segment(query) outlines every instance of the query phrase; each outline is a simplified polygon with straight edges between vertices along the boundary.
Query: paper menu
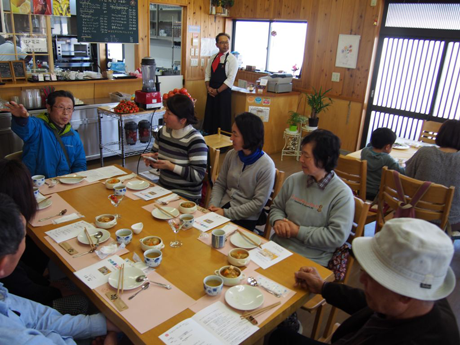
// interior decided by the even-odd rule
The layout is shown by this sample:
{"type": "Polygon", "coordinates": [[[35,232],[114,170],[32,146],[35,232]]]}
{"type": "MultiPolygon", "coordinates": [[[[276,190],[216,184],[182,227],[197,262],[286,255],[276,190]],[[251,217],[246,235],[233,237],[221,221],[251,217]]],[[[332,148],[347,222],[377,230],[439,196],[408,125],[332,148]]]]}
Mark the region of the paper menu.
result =
{"type": "Polygon", "coordinates": [[[171,193],[171,191],[166,189],[159,186],[156,186],[149,188],[139,192],[134,193],[134,195],[144,200],[149,200],[158,198],[171,193]]]}
{"type": "Polygon", "coordinates": [[[94,289],[108,282],[108,278],[111,273],[119,269],[124,262],[124,261],[121,257],[117,255],[113,255],[113,256],[73,273],[91,289],[94,289]]]}
{"type": "Polygon", "coordinates": [[[195,314],[192,318],[183,321],[161,335],[160,338],[165,344],[171,345],[182,344],[187,345],[198,344],[202,345],[227,344],[231,345],[235,344],[239,344],[260,329],[254,326],[245,319],[241,319],[239,314],[227,307],[222,302],[217,302],[195,314]]]}
{"type": "Polygon", "coordinates": [[[250,251],[249,250],[251,260],[262,268],[265,269],[279,262],[292,255],[292,253],[276,243],[272,241],[262,244],[262,248],[256,248],[250,251]]]}
{"type": "Polygon", "coordinates": [[[213,212],[209,212],[200,217],[196,218],[193,227],[200,231],[204,232],[210,230],[230,221],[231,220],[227,218],[219,215],[219,214],[213,212]]]}
{"type": "Polygon", "coordinates": [[[80,221],[75,223],[74,223],[52,230],[44,232],[49,236],[55,241],[59,243],[66,241],[77,236],[86,228],[93,228],[93,225],[85,221],[80,221]]]}
{"type": "Polygon", "coordinates": [[[128,173],[114,166],[108,166],[106,167],[99,168],[97,169],[89,170],[81,172],[78,172],[79,175],[84,176],[85,176],[87,181],[90,182],[98,181],[99,180],[113,177],[114,176],[124,175],[128,173]]]}

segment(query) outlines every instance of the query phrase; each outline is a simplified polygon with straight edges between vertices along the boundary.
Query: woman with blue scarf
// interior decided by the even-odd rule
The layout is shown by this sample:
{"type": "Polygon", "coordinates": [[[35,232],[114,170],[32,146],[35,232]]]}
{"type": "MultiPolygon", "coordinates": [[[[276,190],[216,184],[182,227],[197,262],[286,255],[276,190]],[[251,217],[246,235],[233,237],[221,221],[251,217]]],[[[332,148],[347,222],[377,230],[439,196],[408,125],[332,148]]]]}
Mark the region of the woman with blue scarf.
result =
{"type": "Polygon", "coordinates": [[[262,120],[257,116],[248,111],[237,116],[232,127],[232,136],[233,148],[226,155],[217,180],[212,190],[209,210],[231,219],[233,223],[254,231],[258,219],[270,195],[274,184],[275,174],[275,166],[271,158],[263,152],[264,134],[264,126],[262,120]]]}

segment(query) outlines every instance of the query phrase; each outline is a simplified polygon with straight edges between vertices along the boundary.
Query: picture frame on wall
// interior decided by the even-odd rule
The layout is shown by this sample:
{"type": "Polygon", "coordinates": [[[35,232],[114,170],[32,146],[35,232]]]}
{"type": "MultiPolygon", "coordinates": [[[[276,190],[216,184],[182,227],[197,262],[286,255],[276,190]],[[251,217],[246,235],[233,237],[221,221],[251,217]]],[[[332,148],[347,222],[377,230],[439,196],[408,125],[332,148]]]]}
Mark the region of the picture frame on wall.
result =
{"type": "Polygon", "coordinates": [[[16,61],[11,61],[11,69],[13,73],[13,80],[25,80],[27,76],[26,73],[26,69],[25,62],[22,60],[14,60],[16,61]]]}
{"type": "Polygon", "coordinates": [[[2,81],[9,80],[14,80],[14,77],[11,64],[10,61],[0,61],[0,79],[1,77],[2,81]]]}

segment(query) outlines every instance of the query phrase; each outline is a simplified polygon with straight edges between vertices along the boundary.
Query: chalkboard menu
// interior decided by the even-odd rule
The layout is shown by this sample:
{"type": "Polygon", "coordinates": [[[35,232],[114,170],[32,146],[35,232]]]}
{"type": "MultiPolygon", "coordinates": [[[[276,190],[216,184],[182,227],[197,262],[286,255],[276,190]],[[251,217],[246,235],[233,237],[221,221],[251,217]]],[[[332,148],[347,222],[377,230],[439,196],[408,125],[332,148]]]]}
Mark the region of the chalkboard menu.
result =
{"type": "Polygon", "coordinates": [[[80,0],[76,2],[77,6],[77,33],[79,42],[125,43],[138,43],[138,0],[80,0]]]}

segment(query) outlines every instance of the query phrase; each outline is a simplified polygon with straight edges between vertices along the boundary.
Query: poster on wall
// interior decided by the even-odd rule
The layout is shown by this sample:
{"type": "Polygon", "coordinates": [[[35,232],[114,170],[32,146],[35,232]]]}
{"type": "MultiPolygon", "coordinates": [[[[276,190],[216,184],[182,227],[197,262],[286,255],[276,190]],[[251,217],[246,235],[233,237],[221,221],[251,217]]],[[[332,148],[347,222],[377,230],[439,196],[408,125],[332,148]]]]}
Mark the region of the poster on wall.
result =
{"type": "Polygon", "coordinates": [[[70,11],[70,0],[53,0],[52,13],[55,16],[64,16],[69,17],[71,16],[70,11]]]}
{"type": "Polygon", "coordinates": [[[30,0],[11,0],[10,4],[12,13],[19,14],[30,14],[31,12],[31,5],[30,0]]]}
{"type": "Polygon", "coordinates": [[[33,0],[33,14],[46,15],[52,15],[52,5],[51,0],[33,0]]]}
{"type": "Polygon", "coordinates": [[[218,53],[219,49],[216,47],[216,43],[215,38],[201,38],[201,47],[200,56],[203,57],[211,56],[214,54],[218,53]]]}
{"type": "Polygon", "coordinates": [[[359,44],[361,36],[359,35],[348,35],[340,34],[339,36],[337,52],[336,61],[336,67],[341,67],[354,69],[356,68],[359,48],[359,44]]]}
{"type": "Polygon", "coordinates": [[[267,107],[249,106],[249,112],[250,112],[260,117],[263,122],[267,122],[269,121],[269,117],[270,109],[271,108],[267,107]]]}

